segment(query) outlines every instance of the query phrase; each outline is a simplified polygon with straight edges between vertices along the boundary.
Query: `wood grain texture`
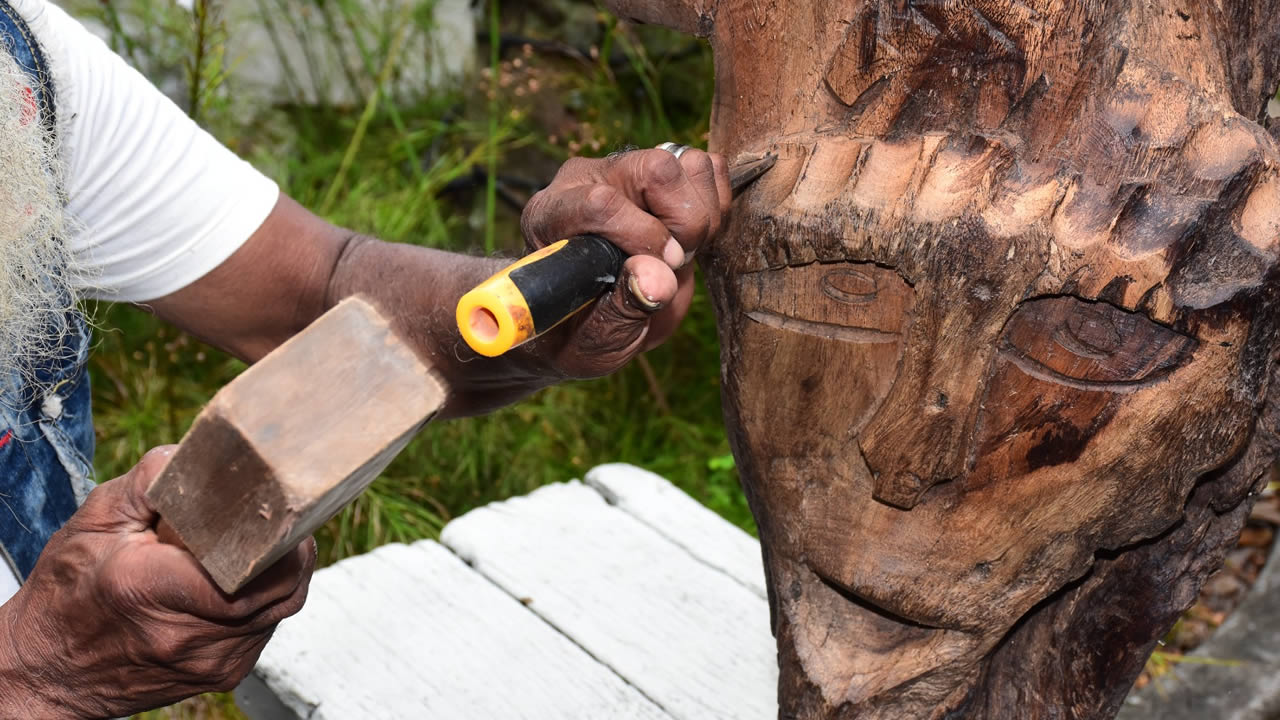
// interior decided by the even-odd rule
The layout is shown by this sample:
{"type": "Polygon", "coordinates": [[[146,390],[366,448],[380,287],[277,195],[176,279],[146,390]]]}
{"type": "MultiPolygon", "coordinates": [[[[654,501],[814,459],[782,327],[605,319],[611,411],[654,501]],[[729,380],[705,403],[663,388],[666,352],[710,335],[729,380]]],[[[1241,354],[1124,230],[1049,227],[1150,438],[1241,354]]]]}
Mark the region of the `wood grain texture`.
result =
{"type": "Polygon", "coordinates": [[[225,592],[236,591],[302,541],[364,489],[445,402],[445,387],[372,306],[357,297],[345,300],[220,390],[195,422],[166,467],[147,492],[152,505],[225,592]]]}
{"type": "Polygon", "coordinates": [[[659,475],[626,463],[615,463],[598,466],[587,473],[584,479],[585,484],[599,492],[607,503],[620,509],[654,530],[690,555],[711,567],[724,573],[762,598],[767,598],[759,543],[744,531],[730,524],[659,475]]]}
{"type": "Polygon", "coordinates": [[[530,609],[628,681],[673,717],[686,720],[767,718],[776,716],[774,649],[766,628],[767,603],[743,585],[694,558],[654,530],[618,508],[609,506],[596,491],[575,482],[545,487],[528,496],[480,508],[448,524],[441,541],[499,587],[526,601],[530,609]]]}
{"type": "Polygon", "coordinates": [[[622,718],[628,720],[667,720],[671,717],[508,594],[478,574],[436,542],[422,541],[411,546],[391,544],[316,572],[305,609],[281,625],[253,671],[256,678],[299,717],[311,720],[348,720],[352,718],[507,718],[518,720],[622,718]]]}
{"type": "Polygon", "coordinates": [[[1277,0],[1223,3],[1167,0],[799,0],[789,3],[719,0],[710,32],[717,72],[710,145],[734,162],[774,151],[778,164],[740,198],[726,230],[699,253],[718,316],[729,434],[762,540],[781,664],[780,708],[790,718],[1104,718],[1113,714],[1155,641],[1173,623],[1233,540],[1267,465],[1276,459],[1273,370],[1280,332],[1280,151],[1261,122],[1280,77],[1280,25],[1262,20],[1280,11],[1277,0]]]}

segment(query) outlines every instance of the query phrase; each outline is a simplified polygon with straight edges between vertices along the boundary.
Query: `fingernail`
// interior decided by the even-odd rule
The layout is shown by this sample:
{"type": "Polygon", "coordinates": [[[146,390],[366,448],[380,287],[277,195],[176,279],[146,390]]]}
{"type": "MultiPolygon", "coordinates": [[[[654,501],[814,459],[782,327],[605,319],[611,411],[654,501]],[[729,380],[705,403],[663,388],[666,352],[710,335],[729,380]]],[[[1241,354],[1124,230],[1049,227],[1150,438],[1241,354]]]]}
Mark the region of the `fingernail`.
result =
{"type": "Polygon", "coordinates": [[[663,254],[664,260],[672,269],[679,269],[685,261],[685,252],[678,242],[672,236],[666,243],[663,254]]]}
{"type": "Polygon", "coordinates": [[[628,283],[631,294],[647,311],[655,311],[660,309],[662,304],[646,293],[640,287],[637,276],[632,275],[628,283]]]}
{"type": "Polygon", "coordinates": [[[685,253],[683,261],[680,268],[682,268],[688,265],[693,261],[695,257],[696,251],[690,251],[685,253]]]}

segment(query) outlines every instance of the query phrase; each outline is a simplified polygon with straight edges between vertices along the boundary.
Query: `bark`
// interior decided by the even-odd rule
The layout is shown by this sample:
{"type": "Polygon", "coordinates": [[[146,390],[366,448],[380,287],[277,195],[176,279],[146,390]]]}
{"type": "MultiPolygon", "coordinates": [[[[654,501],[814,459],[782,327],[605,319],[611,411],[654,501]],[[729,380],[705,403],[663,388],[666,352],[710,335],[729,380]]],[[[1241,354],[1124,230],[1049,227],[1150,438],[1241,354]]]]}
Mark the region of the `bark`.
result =
{"type": "MultiPolygon", "coordinates": [[[[739,202],[729,227],[702,258],[717,311],[722,344],[726,419],[763,544],[781,663],[780,718],[1102,718],[1112,716],[1157,639],[1169,628],[1232,543],[1277,447],[1271,377],[1277,348],[1280,181],[1276,144],[1258,124],[1280,75],[1279,3],[1191,0],[721,1],[698,12],[698,31],[709,31],[718,66],[711,145],[734,161],[774,151],[780,160],[739,202]]],[[[690,30],[689,4],[647,2],[643,18],[690,30]]]]}

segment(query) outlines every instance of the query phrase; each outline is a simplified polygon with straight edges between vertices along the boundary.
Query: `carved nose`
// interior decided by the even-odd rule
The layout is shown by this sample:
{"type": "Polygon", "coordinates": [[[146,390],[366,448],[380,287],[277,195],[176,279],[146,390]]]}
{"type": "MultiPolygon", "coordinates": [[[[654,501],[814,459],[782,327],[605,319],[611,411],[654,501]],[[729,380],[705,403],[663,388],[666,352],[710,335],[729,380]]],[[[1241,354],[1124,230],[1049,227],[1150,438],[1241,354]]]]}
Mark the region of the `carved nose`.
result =
{"type": "Polygon", "coordinates": [[[873,475],[873,497],[879,501],[903,509],[912,509],[932,486],[958,478],[963,471],[967,454],[965,423],[955,413],[955,408],[940,409],[933,412],[927,410],[901,413],[885,422],[873,422],[861,436],[860,445],[866,462],[873,475]]]}

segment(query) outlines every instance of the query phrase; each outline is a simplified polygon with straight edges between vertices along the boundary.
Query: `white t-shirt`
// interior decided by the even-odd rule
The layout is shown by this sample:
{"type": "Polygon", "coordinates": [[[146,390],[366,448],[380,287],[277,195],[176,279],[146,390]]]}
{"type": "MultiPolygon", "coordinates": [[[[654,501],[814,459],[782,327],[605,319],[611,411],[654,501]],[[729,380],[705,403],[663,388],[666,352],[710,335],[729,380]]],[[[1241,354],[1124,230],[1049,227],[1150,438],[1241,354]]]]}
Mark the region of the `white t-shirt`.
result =
{"type": "MultiPolygon", "coordinates": [[[[121,301],[150,301],[188,286],[222,263],[259,228],[279,199],[278,186],[203,131],[174,104],[77,21],[46,0],[8,0],[27,21],[45,55],[53,76],[59,138],[65,165],[68,208],[84,231],[69,241],[77,262],[87,270],[93,286],[80,288],[87,297],[121,301]]],[[[18,586],[9,567],[0,561],[0,603],[9,598],[18,586]]]]}
{"type": "Polygon", "coordinates": [[[19,588],[19,583],[16,576],[7,564],[0,562],[0,604],[8,600],[19,588]]]}

